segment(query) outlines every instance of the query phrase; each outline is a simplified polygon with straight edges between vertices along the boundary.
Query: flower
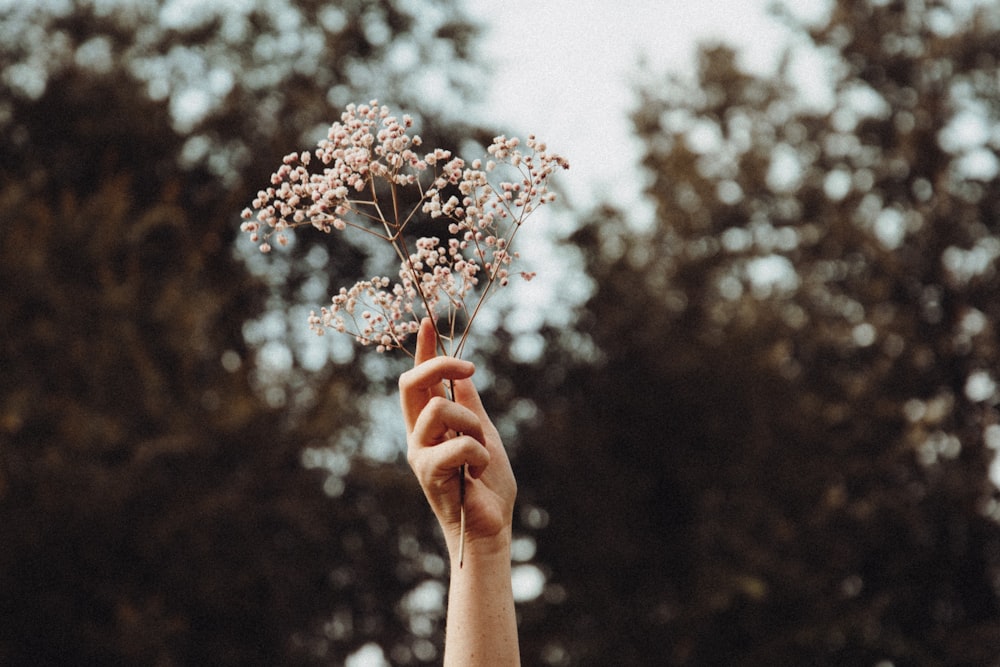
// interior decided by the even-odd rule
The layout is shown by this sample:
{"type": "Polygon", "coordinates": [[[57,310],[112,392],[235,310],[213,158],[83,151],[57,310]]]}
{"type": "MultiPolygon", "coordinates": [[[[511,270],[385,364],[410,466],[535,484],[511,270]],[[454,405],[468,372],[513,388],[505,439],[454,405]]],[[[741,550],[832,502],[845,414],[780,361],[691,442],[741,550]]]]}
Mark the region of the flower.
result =
{"type": "MultiPolygon", "coordinates": [[[[488,157],[469,162],[441,148],[418,152],[423,142],[413,131],[413,119],[405,115],[399,118],[374,100],[368,104],[349,105],[312,152],[292,152],[285,156],[267,185],[241,213],[242,229],[263,252],[271,251],[271,235],[283,246],[290,231],[310,226],[324,233],[351,230],[376,236],[391,245],[400,261],[397,283],[378,276],[341,289],[319,313],[310,313],[309,327],[321,335],[328,329],[351,335],[362,345],[373,345],[380,352],[402,348],[425,314],[445,324],[451,354],[459,355],[478,311],[493,287],[508,284],[511,263],[519,256],[510,249],[521,225],[539,207],[556,199],[547,185],[553,173],[570,165],[531,135],[522,147],[519,139],[498,135],[487,149],[488,157]],[[409,227],[440,218],[447,223],[448,238],[427,235],[412,240],[409,227]],[[417,202],[410,210],[396,210],[405,188],[417,202]]],[[[535,274],[520,273],[527,280],[535,274]]]]}

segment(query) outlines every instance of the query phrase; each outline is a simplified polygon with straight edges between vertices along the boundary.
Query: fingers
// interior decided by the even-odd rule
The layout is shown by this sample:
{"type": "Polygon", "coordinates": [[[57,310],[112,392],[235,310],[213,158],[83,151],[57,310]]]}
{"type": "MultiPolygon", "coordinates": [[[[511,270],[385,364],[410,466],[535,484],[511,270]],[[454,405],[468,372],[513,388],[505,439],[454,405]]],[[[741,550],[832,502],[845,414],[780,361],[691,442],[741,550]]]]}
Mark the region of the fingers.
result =
{"type": "MultiPolygon", "coordinates": [[[[408,451],[408,461],[422,487],[429,492],[443,491],[442,487],[449,482],[457,482],[460,466],[468,465],[470,472],[474,469],[481,471],[487,467],[490,461],[490,454],[480,442],[468,435],[461,435],[431,446],[421,446],[411,447],[408,451]]],[[[458,501],[457,497],[450,500],[458,501]]]]}
{"type": "Polygon", "coordinates": [[[482,444],[484,436],[480,419],[474,412],[463,406],[442,397],[434,397],[429,401],[416,420],[408,441],[411,446],[430,446],[443,442],[454,434],[459,433],[469,436],[482,444]]]}
{"type": "MultiPolygon", "coordinates": [[[[411,460],[423,450],[431,448],[443,450],[447,449],[450,455],[446,460],[453,468],[468,463],[471,476],[478,477],[490,459],[482,423],[477,415],[465,407],[442,397],[433,397],[420,414],[408,439],[408,454],[411,460]],[[463,440],[460,449],[448,441],[463,440]]],[[[438,461],[446,454],[437,454],[430,459],[438,461]]],[[[448,476],[447,470],[439,473],[448,476]]]]}
{"type": "Polygon", "coordinates": [[[438,356],[436,331],[431,320],[424,317],[418,332],[414,367],[400,376],[399,382],[401,405],[407,432],[408,460],[423,485],[456,479],[456,471],[463,464],[468,465],[469,474],[475,479],[481,476],[499,445],[499,439],[470,378],[476,369],[472,363],[448,356],[438,356]],[[445,398],[444,382],[452,382],[455,390],[454,402],[445,398]]]}
{"type": "Polygon", "coordinates": [[[418,333],[417,345],[414,368],[402,374],[399,380],[401,406],[408,434],[412,431],[418,417],[431,398],[444,395],[443,381],[458,380],[471,377],[476,367],[470,362],[446,356],[436,356],[436,340],[433,325],[429,318],[425,318],[418,333]]]}
{"type": "MultiPolygon", "coordinates": [[[[456,381],[454,384],[455,394],[454,401],[466,407],[470,410],[484,423],[491,423],[490,418],[483,404],[480,396],[474,384],[470,381],[456,381]]],[[[456,378],[456,380],[465,380],[465,378],[456,378]]]]}

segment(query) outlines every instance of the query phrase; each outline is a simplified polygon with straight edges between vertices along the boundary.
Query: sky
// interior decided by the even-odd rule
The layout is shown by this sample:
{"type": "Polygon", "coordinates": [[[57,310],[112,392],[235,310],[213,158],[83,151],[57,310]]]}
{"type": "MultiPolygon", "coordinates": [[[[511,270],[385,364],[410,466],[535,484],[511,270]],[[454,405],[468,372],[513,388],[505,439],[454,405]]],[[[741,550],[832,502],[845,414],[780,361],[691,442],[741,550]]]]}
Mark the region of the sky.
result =
{"type": "MultiPolygon", "coordinates": [[[[785,46],[801,46],[803,42],[767,13],[769,0],[510,0],[500,3],[490,0],[469,0],[468,11],[487,25],[483,48],[495,72],[484,95],[486,119],[545,139],[551,149],[564,154],[572,163],[572,178],[563,179],[575,202],[582,205],[611,197],[632,198],[638,190],[634,172],[639,150],[630,133],[628,115],[635,101],[632,91],[640,69],[637,64],[643,60],[653,73],[689,75],[693,72],[697,43],[718,39],[736,48],[744,65],[756,72],[773,71],[785,46]]],[[[808,19],[822,16],[828,0],[795,0],[795,15],[808,19]]],[[[806,84],[818,77],[818,60],[802,52],[796,59],[799,78],[806,84]]]]}

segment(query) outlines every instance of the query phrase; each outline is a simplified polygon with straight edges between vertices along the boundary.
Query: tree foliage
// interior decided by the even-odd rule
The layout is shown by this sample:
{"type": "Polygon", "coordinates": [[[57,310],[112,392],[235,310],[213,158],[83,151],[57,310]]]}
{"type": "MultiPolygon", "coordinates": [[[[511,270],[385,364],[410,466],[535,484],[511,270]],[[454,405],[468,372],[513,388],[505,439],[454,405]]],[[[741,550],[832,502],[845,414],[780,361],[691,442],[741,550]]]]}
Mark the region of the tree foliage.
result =
{"type": "Polygon", "coordinates": [[[708,45],[700,51],[696,82],[672,79],[643,85],[634,118],[656,220],[650,232],[630,232],[626,214],[609,205],[575,234],[596,287],[575,334],[552,331],[544,365],[516,370],[541,413],[518,447],[517,469],[524,503],[545,509],[550,520],[537,531],[537,561],[549,574],[547,593],[523,609],[525,654],[557,664],[993,664],[1000,649],[998,496],[988,474],[1000,437],[997,409],[1000,226],[1000,141],[1000,14],[994,6],[941,2],[838,0],[823,24],[802,30],[829,61],[834,97],[829,109],[805,104],[783,70],[770,77],[747,74],[729,47],[708,45]],[[597,352],[581,359],[580,333],[588,333],[597,352]]]}
{"type": "MultiPolygon", "coordinates": [[[[0,661],[4,664],[335,664],[366,643],[375,642],[399,665],[434,661],[440,613],[412,602],[414,589],[434,596],[443,567],[419,489],[402,467],[356,461],[338,436],[357,422],[364,377],[355,361],[310,374],[275,373],[246,334],[246,325],[275,307],[300,300],[305,271],[280,292],[246,265],[234,243],[241,210],[286,151],[312,145],[316,129],[335,119],[344,103],[380,95],[418,116],[427,140],[453,145],[475,131],[438,113],[448,95],[428,87],[450,77],[460,95],[475,64],[467,41],[476,31],[447,0],[414,6],[407,2],[293,3],[51,2],[7,6],[0,17],[0,202],[0,327],[0,617],[0,661]]],[[[317,256],[352,278],[362,271],[365,250],[333,245],[317,256]]],[[[296,257],[309,256],[310,247],[300,244],[296,257]]],[[[282,321],[274,338],[288,337],[282,321]]]]}

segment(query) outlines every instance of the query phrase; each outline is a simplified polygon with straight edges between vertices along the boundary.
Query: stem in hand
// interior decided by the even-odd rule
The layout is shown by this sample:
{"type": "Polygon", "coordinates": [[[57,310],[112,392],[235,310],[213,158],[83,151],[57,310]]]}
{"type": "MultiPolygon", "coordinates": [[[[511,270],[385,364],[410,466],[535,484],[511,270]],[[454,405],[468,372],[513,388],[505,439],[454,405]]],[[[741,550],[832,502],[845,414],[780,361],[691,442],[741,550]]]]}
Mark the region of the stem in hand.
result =
{"type": "Polygon", "coordinates": [[[460,479],[459,484],[460,512],[460,530],[459,553],[459,567],[463,567],[464,558],[466,523],[465,492],[466,480],[466,466],[464,463],[459,470],[460,479]]]}
{"type": "MultiPolygon", "coordinates": [[[[460,511],[459,565],[460,569],[464,562],[465,539],[466,527],[466,510],[465,506],[466,484],[466,464],[463,463],[459,469],[459,489],[460,511]]],[[[455,391],[454,380],[449,380],[448,384],[449,394],[449,399],[455,402],[455,391]]],[[[440,343],[440,335],[438,339],[440,343]]]]}

